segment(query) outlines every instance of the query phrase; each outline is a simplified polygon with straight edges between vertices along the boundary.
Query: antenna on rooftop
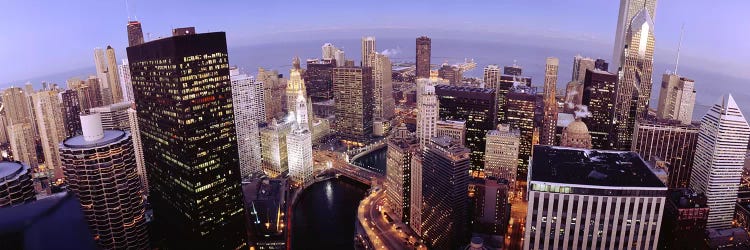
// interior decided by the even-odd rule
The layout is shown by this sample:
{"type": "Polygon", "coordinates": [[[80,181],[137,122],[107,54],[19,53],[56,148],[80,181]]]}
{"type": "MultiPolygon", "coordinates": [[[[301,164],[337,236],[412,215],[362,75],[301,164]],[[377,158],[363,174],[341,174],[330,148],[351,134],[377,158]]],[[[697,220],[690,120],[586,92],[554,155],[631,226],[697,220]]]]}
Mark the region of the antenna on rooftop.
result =
{"type": "Polygon", "coordinates": [[[674,74],[677,75],[677,71],[679,62],[681,45],[682,43],[684,31],[684,22],[681,27],[680,39],[678,45],[676,59],[675,65],[674,74]]]}
{"type": "Polygon", "coordinates": [[[131,21],[130,16],[130,11],[129,7],[128,0],[125,0],[126,11],[127,15],[128,21],[131,21]]]}

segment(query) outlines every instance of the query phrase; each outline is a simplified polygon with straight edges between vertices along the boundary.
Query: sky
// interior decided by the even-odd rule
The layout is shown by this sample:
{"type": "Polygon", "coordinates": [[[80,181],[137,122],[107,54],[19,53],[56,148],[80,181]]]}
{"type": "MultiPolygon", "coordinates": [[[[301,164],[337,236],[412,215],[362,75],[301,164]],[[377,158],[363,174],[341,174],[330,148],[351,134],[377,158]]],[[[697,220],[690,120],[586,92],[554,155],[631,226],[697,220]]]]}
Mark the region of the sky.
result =
{"type": "MultiPolygon", "coordinates": [[[[45,0],[0,0],[0,79],[0,84],[14,83],[37,77],[84,68],[93,67],[93,48],[111,45],[118,51],[118,58],[124,58],[127,44],[126,24],[129,16],[142,22],[145,33],[152,38],[169,35],[173,27],[195,26],[199,32],[226,31],[229,48],[262,44],[319,39],[355,38],[359,36],[374,35],[378,37],[431,35],[456,39],[503,40],[509,34],[525,37],[516,42],[548,41],[549,46],[612,46],[620,1],[582,0],[558,1],[548,0],[434,1],[350,1],[296,1],[162,0],[158,1],[132,0],[128,1],[129,11],[124,0],[73,0],[67,1],[45,0]]],[[[681,63],[700,65],[731,76],[750,79],[749,63],[750,51],[748,47],[750,20],[745,13],[750,7],[750,1],[734,0],[721,1],[677,0],[658,1],[655,22],[656,49],[673,58],[679,39],[681,25],[685,24],[685,34],[682,45],[681,63]]]]}

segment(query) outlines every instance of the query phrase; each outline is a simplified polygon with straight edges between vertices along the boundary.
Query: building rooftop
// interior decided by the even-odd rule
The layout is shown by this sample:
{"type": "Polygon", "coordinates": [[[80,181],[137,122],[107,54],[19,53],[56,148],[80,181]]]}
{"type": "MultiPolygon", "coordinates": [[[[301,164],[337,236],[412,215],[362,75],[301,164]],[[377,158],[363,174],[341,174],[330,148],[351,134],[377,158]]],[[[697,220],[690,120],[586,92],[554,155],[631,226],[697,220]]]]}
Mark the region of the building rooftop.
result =
{"type": "Polygon", "coordinates": [[[463,92],[481,93],[486,94],[491,94],[495,92],[495,90],[493,89],[481,88],[477,87],[463,86],[458,86],[448,85],[438,84],[440,85],[435,85],[436,90],[452,91],[463,92]]]}
{"type": "Polygon", "coordinates": [[[661,190],[666,190],[666,186],[650,169],[647,164],[637,153],[625,151],[608,151],[537,145],[534,149],[530,172],[530,181],[609,187],[624,187],[657,188],[661,190]]]}
{"type": "Polygon", "coordinates": [[[0,164],[0,184],[10,180],[15,179],[22,174],[29,171],[29,167],[19,162],[3,161],[0,164]]]}
{"type": "Polygon", "coordinates": [[[669,191],[667,196],[668,200],[672,203],[678,208],[707,208],[707,198],[704,193],[699,194],[689,189],[675,189],[669,191]]]}
{"type": "Polygon", "coordinates": [[[249,218],[255,233],[259,235],[275,235],[283,232],[283,222],[287,218],[282,214],[285,212],[286,186],[286,179],[270,179],[266,177],[261,177],[252,179],[248,182],[243,182],[242,189],[244,196],[244,201],[248,210],[249,218]]]}
{"type": "Polygon", "coordinates": [[[67,139],[63,141],[63,145],[70,148],[91,148],[98,147],[112,143],[124,138],[128,134],[124,131],[120,130],[103,130],[103,137],[97,140],[91,141],[86,141],[83,135],[78,135],[67,139]]]}

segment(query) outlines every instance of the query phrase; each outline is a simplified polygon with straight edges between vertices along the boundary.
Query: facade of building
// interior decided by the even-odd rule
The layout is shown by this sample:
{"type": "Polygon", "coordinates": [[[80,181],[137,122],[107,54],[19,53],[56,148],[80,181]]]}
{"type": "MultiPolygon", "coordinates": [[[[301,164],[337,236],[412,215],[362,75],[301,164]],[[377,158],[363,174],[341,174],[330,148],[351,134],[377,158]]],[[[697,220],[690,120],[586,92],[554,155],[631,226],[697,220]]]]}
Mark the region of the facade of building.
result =
{"type": "Polygon", "coordinates": [[[425,152],[421,151],[418,153],[420,157],[412,157],[411,163],[410,182],[410,203],[409,220],[411,229],[418,235],[422,236],[422,219],[423,195],[422,190],[423,186],[423,161],[422,157],[425,152]]]}
{"type": "Polygon", "coordinates": [[[122,64],[118,65],[119,78],[122,90],[123,102],[134,102],[133,96],[133,92],[130,71],[129,64],[127,59],[123,59],[122,64]]]}
{"type": "Polygon", "coordinates": [[[484,69],[483,76],[484,86],[485,88],[496,89],[500,81],[501,71],[500,67],[498,65],[493,64],[486,66],[484,69]]]}
{"type": "Polygon", "coordinates": [[[692,171],[697,139],[699,135],[699,127],[694,125],[683,125],[678,121],[648,120],[642,120],[636,124],[633,144],[631,151],[638,152],[646,161],[662,162],[666,163],[668,172],[668,182],[666,183],[669,188],[687,188],[690,181],[692,171]]]}
{"type": "MultiPolygon", "coordinates": [[[[631,40],[627,39],[627,32],[633,25],[631,22],[641,9],[646,9],[650,14],[653,21],[655,18],[657,0],[625,0],[620,2],[618,20],[616,28],[615,44],[613,52],[613,57],[612,64],[616,67],[614,71],[618,71],[622,68],[624,63],[623,54],[625,53],[625,49],[631,40]]],[[[601,69],[605,71],[607,69],[601,69]]]]}
{"type": "Polygon", "coordinates": [[[282,173],[288,171],[288,165],[287,136],[291,132],[293,124],[293,120],[285,120],[280,123],[275,119],[272,119],[270,123],[260,129],[261,147],[262,167],[265,173],[274,178],[282,173]]]}
{"type": "Polygon", "coordinates": [[[664,212],[662,227],[663,229],[659,243],[659,249],[699,249],[705,245],[706,227],[709,209],[707,203],[707,197],[703,194],[698,194],[688,189],[672,189],[668,192],[667,199],[667,203],[664,212]]]}
{"type": "Polygon", "coordinates": [[[291,132],[287,135],[286,140],[289,175],[294,182],[302,184],[307,183],[313,179],[313,163],[312,140],[312,135],[308,121],[309,119],[308,114],[307,101],[303,94],[299,94],[296,101],[295,118],[291,132]]]}
{"type": "Polygon", "coordinates": [[[63,120],[65,131],[65,138],[70,137],[79,134],[81,129],[80,120],[81,108],[79,99],[78,92],[73,89],[70,89],[60,92],[62,111],[63,120]]]}
{"type": "Polygon", "coordinates": [[[112,103],[119,103],[124,101],[123,88],[121,84],[120,78],[119,69],[117,62],[115,51],[111,46],[108,46],[106,50],[107,62],[107,75],[109,83],[109,88],[111,93],[112,99],[112,103]]]}
{"type": "Polygon", "coordinates": [[[416,78],[430,78],[430,73],[431,65],[430,67],[431,59],[431,39],[426,36],[421,36],[416,39],[416,78]]]}
{"type": "Polygon", "coordinates": [[[748,141],[750,137],[750,127],[732,96],[728,95],[721,98],[717,104],[716,102],[702,119],[698,135],[689,187],[699,193],[705,193],[708,199],[709,212],[707,224],[707,229],[725,229],[731,227],[740,179],[742,174],[748,141]]]}
{"type": "Polygon", "coordinates": [[[372,69],[367,67],[363,68],[351,67],[342,67],[334,69],[333,77],[335,108],[335,117],[334,130],[342,141],[347,144],[354,145],[364,145],[370,140],[373,130],[373,92],[372,69]]]}
{"type": "Polygon", "coordinates": [[[313,59],[308,59],[306,62],[306,69],[304,73],[304,79],[306,91],[309,97],[311,97],[314,102],[319,102],[333,99],[332,85],[333,87],[332,78],[332,72],[336,65],[336,61],[332,59],[325,59],[321,60],[313,59]]]}
{"type": "Polygon", "coordinates": [[[462,70],[458,67],[454,65],[443,64],[438,70],[438,77],[439,77],[443,79],[448,80],[451,85],[458,85],[462,84],[463,77],[462,70]]]}
{"type": "Polygon", "coordinates": [[[572,122],[567,125],[563,130],[561,136],[560,142],[560,146],[566,147],[581,148],[589,149],[592,148],[592,140],[588,128],[584,122],[583,123],[580,118],[572,122]]]}
{"type": "Polygon", "coordinates": [[[431,138],[436,136],[437,128],[436,124],[439,119],[440,104],[437,96],[435,92],[435,86],[431,84],[426,84],[420,87],[424,88],[418,97],[417,127],[416,134],[417,137],[420,141],[420,148],[424,148],[429,140],[431,138]]]}
{"type": "Polygon", "coordinates": [[[376,42],[375,37],[371,36],[367,36],[369,37],[362,37],[361,42],[361,67],[374,67],[372,59],[374,53],[376,53],[376,42]]]}
{"type": "Polygon", "coordinates": [[[535,134],[534,116],[536,104],[536,93],[534,88],[524,87],[523,86],[511,89],[507,96],[507,123],[511,129],[520,131],[520,142],[517,161],[518,162],[517,175],[517,180],[526,180],[533,142],[534,132],[535,134]]]}
{"type": "MultiPolygon", "coordinates": [[[[110,84],[108,62],[106,55],[105,49],[99,48],[94,48],[94,59],[96,71],[96,75],[94,77],[98,79],[99,87],[99,94],[101,97],[101,101],[102,103],[98,106],[104,105],[108,105],[113,103],[112,98],[112,93],[110,90],[110,84]]],[[[97,107],[96,105],[91,107],[97,107]]]]}
{"type": "Polygon", "coordinates": [[[285,115],[284,110],[286,99],[281,97],[285,95],[286,81],[282,75],[275,70],[268,71],[262,68],[258,68],[258,73],[255,81],[263,86],[264,97],[263,97],[266,116],[264,121],[268,122],[275,118],[283,118],[285,115]]]}
{"type": "Polygon", "coordinates": [[[597,149],[611,149],[614,147],[613,142],[614,125],[613,124],[616,94],[617,75],[605,71],[597,70],[587,70],[583,86],[582,105],[587,106],[590,116],[585,117],[581,120],[587,125],[592,138],[592,148],[597,149]]]}
{"type": "Polygon", "coordinates": [[[470,177],[468,173],[471,162],[469,149],[447,137],[433,137],[424,151],[422,165],[426,167],[422,169],[422,193],[423,203],[421,219],[421,230],[423,238],[429,247],[433,249],[455,249],[464,244],[468,236],[468,188],[470,177]]]}
{"type": "Polygon", "coordinates": [[[457,120],[459,121],[453,120],[438,120],[435,124],[436,129],[435,134],[436,137],[441,137],[446,136],[451,138],[459,142],[465,142],[466,138],[466,121],[457,120]]]}
{"type": "Polygon", "coordinates": [[[29,100],[26,96],[25,91],[17,87],[12,87],[4,90],[2,98],[5,111],[5,115],[7,120],[7,133],[9,138],[13,159],[29,165],[35,170],[38,165],[36,150],[35,135],[34,131],[31,107],[29,100]]]}
{"type": "Polygon", "coordinates": [[[504,240],[503,236],[506,233],[510,216],[510,205],[508,197],[510,190],[508,180],[497,179],[489,177],[487,178],[476,178],[472,179],[469,185],[469,195],[472,207],[471,219],[473,220],[472,227],[472,233],[483,235],[485,245],[492,246],[492,249],[500,249],[504,244],[504,240]]]}
{"type": "Polygon", "coordinates": [[[225,32],[196,34],[192,33],[165,38],[126,48],[130,65],[140,131],[150,190],[150,202],[154,209],[155,227],[164,229],[166,238],[165,245],[174,248],[196,248],[233,249],[245,247],[247,238],[240,182],[240,173],[232,104],[231,86],[225,32]],[[181,69],[168,71],[169,75],[162,68],[181,69]],[[203,171],[186,171],[189,169],[203,169],[203,171]],[[180,180],[180,185],[175,185],[175,180],[180,180]]]}
{"type": "Polygon", "coordinates": [[[511,129],[509,125],[505,124],[499,124],[496,130],[492,130],[487,133],[486,137],[485,168],[485,173],[488,178],[492,177],[498,180],[503,179],[507,181],[511,190],[514,189],[517,175],[520,140],[521,135],[518,129],[511,129]]]}
{"type": "Polygon", "coordinates": [[[387,198],[387,204],[389,209],[393,214],[395,220],[406,224],[410,224],[411,196],[411,184],[412,158],[419,157],[421,153],[419,142],[414,135],[410,133],[404,124],[395,129],[393,134],[388,139],[387,143],[386,176],[385,190],[387,198]]]}
{"type": "Polygon", "coordinates": [[[135,46],[144,43],[144,39],[142,30],[142,26],[140,22],[135,20],[133,21],[129,21],[127,25],[128,41],[128,46],[135,46]]]}
{"type": "Polygon", "coordinates": [[[374,111],[373,116],[374,119],[387,121],[394,117],[395,113],[395,101],[393,98],[392,69],[391,62],[387,56],[379,53],[373,53],[369,58],[372,69],[374,111]]]}
{"type": "Polygon", "coordinates": [[[263,85],[256,83],[254,77],[241,74],[238,69],[230,69],[230,77],[232,89],[232,97],[233,109],[235,117],[234,121],[236,130],[238,145],[240,170],[243,177],[255,172],[261,171],[261,146],[260,134],[258,124],[265,121],[265,114],[263,98],[263,85]]]}
{"type": "Polygon", "coordinates": [[[135,174],[136,166],[132,140],[129,132],[120,130],[104,130],[101,123],[101,118],[99,114],[81,115],[82,135],[67,138],[59,146],[60,156],[62,160],[68,189],[79,199],[90,228],[99,246],[105,249],[145,249],[149,246],[148,231],[146,224],[145,209],[140,178],[135,174]]]}
{"type": "Polygon", "coordinates": [[[44,165],[46,169],[54,174],[54,179],[60,179],[64,177],[63,174],[58,145],[65,139],[65,130],[61,104],[58,95],[58,91],[54,90],[43,90],[37,92],[32,95],[32,100],[35,112],[40,141],[42,146],[44,158],[44,165]]]}
{"type": "Polygon", "coordinates": [[[573,68],[571,80],[572,82],[576,82],[583,83],[585,76],[587,70],[593,70],[595,67],[595,60],[591,58],[585,57],[580,56],[582,55],[575,55],[573,63],[573,68]]]}
{"type": "Polygon", "coordinates": [[[102,124],[106,130],[130,130],[129,118],[127,112],[127,110],[134,105],[130,102],[121,102],[103,106],[90,108],[88,113],[97,113],[101,114],[102,124]]]}
{"type": "Polygon", "coordinates": [[[301,94],[306,97],[307,96],[304,81],[302,77],[303,73],[300,65],[300,61],[299,57],[295,57],[292,63],[293,67],[290,69],[290,77],[287,83],[285,94],[286,104],[285,109],[287,113],[296,111],[296,103],[297,97],[301,94]]]}
{"type": "Polygon", "coordinates": [[[523,245],[525,249],[616,249],[621,248],[656,249],[660,233],[667,188],[636,153],[621,151],[604,151],[545,146],[535,146],[529,182],[528,207],[523,245]]]}
{"type": "Polygon", "coordinates": [[[513,65],[509,66],[505,66],[503,70],[503,74],[505,75],[514,76],[521,76],[522,74],[522,67],[514,63],[513,65]]]}
{"type": "Polygon", "coordinates": [[[149,188],[147,174],[145,166],[143,148],[141,140],[140,130],[139,123],[137,117],[137,111],[132,107],[127,110],[130,127],[130,131],[132,139],[137,172],[140,178],[143,189],[143,194],[148,194],[149,188]]]}
{"type": "Polygon", "coordinates": [[[662,80],[657,109],[656,117],[663,119],[678,120],[682,122],[682,124],[686,125],[691,124],[694,107],[696,94],[695,87],[695,83],[693,80],[674,74],[664,74],[662,80]]]}
{"type": "MultiPolygon", "coordinates": [[[[584,82],[585,77],[586,76],[582,77],[580,82],[578,81],[571,81],[566,84],[566,90],[565,95],[563,112],[568,113],[573,113],[578,106],[582,104],[582,100],[584,89],[584,82]]],[[[585,70],[584,73],[585,75],[585,70]]]]}
{"type": "Polygon", "coordinates": [[[2,161],[0,164],[0,208],[15,206],[36,200],[36,195],[32,178],[32,170],[28,165],[18,162],[2,161]]]}
{"type": "Polygon", "coordinates": [[[540,130],[540,144],[545,145],[554,145],[555,141],[555,130],[557,121],[558,105],[556,97],[556,86],[558,75],[559,59],[554,57],[549,57],[546,59],[545,70],[544,97],[543,106],[542,122],[540,130]]]}

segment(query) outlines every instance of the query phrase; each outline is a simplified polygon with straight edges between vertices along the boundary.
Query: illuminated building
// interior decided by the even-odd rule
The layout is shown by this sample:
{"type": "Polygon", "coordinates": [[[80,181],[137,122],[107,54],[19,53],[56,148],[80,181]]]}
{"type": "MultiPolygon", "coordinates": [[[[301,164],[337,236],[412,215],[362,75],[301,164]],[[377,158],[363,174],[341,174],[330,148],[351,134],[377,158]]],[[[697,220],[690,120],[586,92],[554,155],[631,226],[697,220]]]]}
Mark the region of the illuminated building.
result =
{"type": "Polygon", "coordinates": [[[592,137],[592,148],[597,149],[613,149],[615,127],[613,125],[616,94],[617,75],[608,72],[594,69],[596,70],[587,70],[583,86],[582,105],[586,105],[591,116],[583,117],[582,121],[586,124],[592,137]]]}
{"type": "Polygon", "coordinates": [[[111,92],[112,99],[112,103],[119,103],[124,101],[123,93],[123,89],[120,80],[120,75],[118,72],[118,67],[115,53],[114,49],[109,45],[106,50],[107,60],[107,74],[109,85],[109,89],[111,92]]]}
{"type": "Polygon", "coordinates": [[[709,212],[707,224],[707,229],[726,229],[732,226],[732,222],[739,184],[741,179],[750,131],[750,127],[732,96],[728,95],[723,97],[714,104],[701,121],[694,157],[693,168],[691,173],[689,187],[696,192],[705,193],[708,199],[709,212]]]}
{"type": "Polygon", "coordinates": [[[408,224],[410,223],[411,197],[411,186],[412,158],[419,157],[421,153],[419,141],[415,136],[408,131],[405,124],[401,124],[387,140],[387,153],[386,172],[385,189],[389,211],[393,213],[393,217],[396,221],[408,224]]]}
{"type": "Polygon", "coordinates": [[[487,143],[485,157],[485,173],[487,177],[507,180],[511,189],[514,189],[517,175],[520,141],[520,133],[518,129],[512,129],[508,124],[499,124],[496,130],[491,130],[487,132],[486,139],[487,143]]]}
{"type": "Polygon", "coordinates": [[[528,204],[523,244],[525,249],[616,249],[621,248],[656,249],[659,238],[667,188],[636,153],[624,151],[605,151],[536,145],[534,149],[533,158],[528,188],[528,204]]]}
{"type": "Polygon", "coordinates": [[[549,57],[546,59],[545,74],[544,93],[542,122],[540,130],[540,144],[545,145],[554,145],[555,141],[555,131],[557,120],[557,111],[556,88],[559,60],[553,57],[549,57]]]}
{"type": "Polygon", "coordinates": [[[689,125],[692,121],[694,107],[696,94],[695,87],[695,83],[693,80],[674,74],[664,74],[662,80],[659,96],[656,116],[662,119],[677,120],[681,121],[683,125],[689,125]]]}
{"type": "Polygon", "coordinates": [[[134,102],[130,70],[129,65],[127,59],[122,59],[122,64],[118,65],[119,78],[122,88],[123,102],[134,102]]]}
{"type": "MultiPolygon", "coordinates": [[[[439,119],[439,106],[438,98],[435,92],[435,87],[431,82],[427,82],[423,85],[417,87],[425,88],[420,90],[421,95],[417,97],[418,99],[417,126],[416,135],[420,142],[420,148],[423,149],[431,138],[436,136],[436,123],[439,119]]],[[[418,79],[419,82],[426,79],[418,79]]]]}
{"type": "Polygon", "coordinates": [[[240,170],[243,177],[261,170],[261,151],[260,136],[258,124],[264,121],[265,115],[263,96],[263,86],[257,83],[253,77],[244,74],[240,74],[238,69],[234,68],[230,70],[230,78],[232,89],[232,99],[238,145],[240,170]]]}
{"type": "Polygon", "coordinates": [[[504,241],[503,237],[506,233],[510,217],[510,205],[508,197],[510,190],[508,180],[498,179],[492,177],[486,178],[473,178],[469,185],[469,195],[472,207],[471,219],[473,220],[471,229],[474,235],[478,234],[484,239],[485,245],[494,247],[485,249],[500,249],[504,241]]]}
{"type": "Polygon", "coordinates": [[[127,110],[132,106],[132,102],[121,102],[108,105],[93,108],[89,109],[89,113],[97,113],[101,114],[102,124],[105,130],[130,130],[130,124],[128,115],[127,110]]]}
{"type": "Polygon", "coordinates": [[[70,137],[79,134],[81,129],[80,120],[81,108],[78,93],[75,89],[71,89],[60,92],[63,120],[65,131],[65,136],[70,137]]]}
{"type": "Polygon", "coordinates": [[[463,76],[462,77],[462,72],[460,68],[454,65],[443,64],[438,70],[438,77],[439,77],[448,81],[452,85],[458,85],[462,84],[463,76]]]}
{"type": "Polygon", "coordinates": [[[306,97],[307,95],[306,93],[304,80],[302,78],[302,70],[300,67],[300,61],[299,57],[295,57],[292,63],[292,67],[290,70],[290,77],[287,83],[285,92],[286,104],[285,108],[287,112],[294,112],[296,109],[296,102],[298,95],[302,95],[306,97]]]}
{"type": "Polygon", "coordinates": [[[362,146],[369,142],[373,131],[373,92],[372,69],[368,67],[363,68],[351,67],[334,68],[333,75],[335,110],[335,121],[333,125],[335,131],[341,140],[350,145],[362,146]]]}
{"type": "Polygon", "coordinates": [[[500,68],[496,65],[492,64],[485,67],[484,70],[483,78],[484,82],[484,86],[485,88],[496,89],[500,80],[501,73],[500,68]]]}
{"type": "Polygon", "coordinates": [[[226,40],[225,32],[178,35],[148,42],[137,46],[127,48],[140,131],[150,190],[150,202],[153,207],[155,226],[165,233],[167,247],[178,249],[196,248],[229,249],[246,247],[246,229],[240,182],[241,177],[239,168],[226,40]]]}
{"type": "Polygon", "coordinates": [[[519,86],[510,90],[507,96],[507,123],[511,129],[517,129],[520,133],[520,145],[518,151],[518,159],[517,180],[526,180],[527,176],[527,171],[533,143],[534,131],[534,112],[536,100],[536,89],[529,87],[519,86]]]}
{"type": "Polygon", "coordinates": [[[255,81],[263,86],[263,99],[265,111],[265,121],[268,122],[275,118],[283,118],[285,115],[282,109],[285,99],[281,97],[285,95],[286,81],[276,70],[268,71],[262,68],[258,68],[258,73],[255,81]]]}
{"type": "Polygon", "coordinates": [[[510,93],[512,89],[519,86],[524,87],[522,86],[531,87],[531,77],[527,77],[514,75],[500,75],[499,80],[495,88],[496,93],[497,111],[497,123],[507,123],[508,109],[508,103],[507,99],[508,93],[510,93]]]}
{"type": "Polygon", "coordinates": [[[147,174],[145,167],[143,148],[141,140],[140,129],[139,123],[137,117],[137,112],[134,107],[132,107],[127,109],[130,131],[132,139],[137,172],[140,178],[143,189],[143,193],[147,196],[149,188],[147,174]]]}
{"type": "Polygon", "coordinates": [[[445,85],[435,85],[435,92],[438,97],[439,103],[439,118],[445,120],[461,120],[466,122],[466,140],[463,144],[471,150],[471,169],[475,171],[480,171],[484,168],[485,138],[488,131],[494,129],[496,125],[495,120],[496,109],[495,99],[495,90],[491,89],[468,87],[461,87],[445,85]]]}
{"type": "Polygon", "coordinates": [[[7,121],[7,131],[10,143],[13,159],[28,165],[35,169],[38,164],[36,150],[35,136],[32,121],[32,113],[30,104],[23,90],[17,87],[12,87],[4,90],[2,96],[3,103],[5,114],[7,121]]]}
{"type": "Polygon", "coordinates": [[[699,127],[692,125],[683,125],[676,121],[648,120],[642,120],[636,124],[633,145],[631,151],[637,152],[647,161],[663,162],[667,164],[668,173],[668,182],[666,183],[669,188],[687,188],[690,181],[692,171],[697,139],[699,132],[699,127]]]}
{"type": "Polygon", "coordinates": [[[387,121],[394,117],[395,109],[395,102],[393,98],[392,71],[392,66],[389,58],[385,55],[376,52],[371,55],[369,59],[373,61],[369,64],[372,65],[372,73],[374,101],[374,110],[373,117],[380,120],[387,121]]]}
{"type": "Polygon", "coordinates": [[[144,40],[142,28],[140,21],[133,21],[128,21],[127,27],[128,39],[128,46],[135,46],[144,43],[144,40]]]}
{"type": "Polygon", "coordinates": [[[68,189],[78,198],[92,233],[99,246],[104,249],[145,249],[149,246],[148,231],[146,224],[144,200],[142,196],[142,187],[136,169],[132,140],[129,132],[120,130],[103,130],[99,114],[81,115],[82,135],[67,138],[60,144],[59,148],[68,189]]]}
{"type": "Polygon", "coordinates": [[[289,216],[285,213],[291,204],[287,203],[287,191],[289,187],[285,178],[274,179],[263,176],[253,178],[248,181],[243,181],[242,188],[244,195],[244,201],[246,209],[247,223],[250,230],[250,243],[251,249],[280,250],[287,249],[286,240],[289,233],[286,223],[288,222],[289,216]]]}
{"type": "Polygon", "coordinates": [[[698,194],[688,189],[678,189],[674,190],[670,190],[667,195],[667,203],[664,212],[661,237],[659,241],[659,249],[693,249],[703,247],[706,243],[704,242],[706,225],[709,211],[705,194],[698,194]]]}
{"type": "Polygon", "coordinates": [[[422,224],[421,229],[422,235],[429,248],[436,249],[455,249],[464,244],[468,234],[468,216],[469,198],[467,193],[470,177],[468,173],[471,164],[470,153],[469,149],[447,137],[432,137],[423,153],[422,188],[423,203],[421,219],[422,224]]]}
{"type": "Polygon", "coordinates": [[[36,200],[32,177],[32,169],[27,165],[19,162],[1,161],[0,164],[0,208],[15,206],[36,200]]]}
{"type": "MultiPolygon", "coordinates": [[[[623,55],[630,41],[627,36],[628,30],[633,27],[632,21],[634,18],[641,10],[646,9],[651,16],[651,20],[655,19],[656,9],[656,4],[657,0],[621,0],[619,10],[618,20],[616,29],[615,44],[613,52],[613,57],[612,64],[616,67],[615,71],[620,71],[623,67],[624,62],[623,55]]],[[[599,69],[607,71],[606,69],[599,69]]],[[[640,25],[639,23],[634,25],[640,25]]],[[[653,29],[652,25],[651,29],[653,29]]]]}
{"type": "Polygon", "coordinates": [[[61,104],[58,95],[58,91],[54,90],[42,90],[33,94],[32,97],[40,139],[43,151],[45,166],[48,171],[54,171],[54,179],[59,179],[63,178],[63,173],[60,158],[59,145],[65,138],[65,131],[61,104]]]}
{"type": "Polygon", "coordinates": [[[312,135],[310,131],[307,103],[306,99],[303,94],[297,96],[295,113],[295,121],[292,130],[286,137],[286,143],[289,175],[295,183],[303,184],[313,180],[313,165],[312,142],[312,135]]]}
{"type": "Polygon", "coordinates": [[[265,173],[272,177],[276,177],[282,173],[288,171],[287,142],[286,136],[291,132],[293,122],[291,119],[287,120],[283,120],[280,124],[275,118],[271,120],[272,121],[260,130],[261,146],[261,152],[262,166],[265,173]]]}
{"type": "Polygon", "coordinates": [[[306,91],[309,97],[311,97],[313,101],[317,102],[329,100],[333,99],[332,84],[332,70],[336,67],[335,60],[329,59],[320,60],[314,59],[309,59],[305,62],[307,67],[304,73],[304,79],[306,91]]]}
{"type": "Polygon", "coordinates": [[[579,118],[572,122],[567,125],[563,130],[561,136],[560,142],[560,146],[564,147],[581,148],[590,149],[592,146],[592,140],[588,128],[584,122],[579,118]]]}
{"type": "Polygon", "coordinates": [[[410,175],[410,202],[409,221],[411,229],[418,235],[422,236],[422,219],[423,195],[422,191],[423,179],[422,180],[423,166],[422,151],[418,152],[420,157],[412,157],[410,168],[411,168],[410,175]]]}
{"type": "Polygon", "coordinates": [[[436,137],[441,137],[446,136],[451,138],[458,142],[463,143],[466,139],[466,121],[444,120],[438,120],[435,124],[436,129],[435,134],[436,137]]]}
{"type": "Polygon", "coordinates": [[[430,78],[430,71],[431,67],[430,63],[431,57],[431,39],[426,36],[421,36],[416,39],[416,78],[430,78]]]}
{"type": "Polygon", "coordinates": [[[361,42],[361,67],[374,67],[372,59],[374,53],[376,53],[376,42],[375,37],[371,36],[367,36],[369,37],[362,37],[361,42]]]}

